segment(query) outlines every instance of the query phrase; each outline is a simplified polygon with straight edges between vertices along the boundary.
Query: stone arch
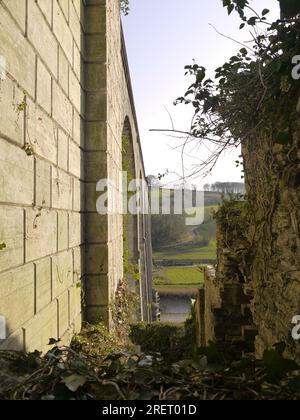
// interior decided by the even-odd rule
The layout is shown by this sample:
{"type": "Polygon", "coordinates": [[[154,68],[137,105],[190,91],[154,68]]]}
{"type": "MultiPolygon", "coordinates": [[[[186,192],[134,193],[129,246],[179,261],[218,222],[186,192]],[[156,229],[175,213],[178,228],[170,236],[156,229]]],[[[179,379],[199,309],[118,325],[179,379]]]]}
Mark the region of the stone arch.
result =
{"type": "MultiPolygon", "coordinates": [[[[123,216],[123,243],[124,273],[124,277],[126,278],[128,286],[130,292],[134,294],[137,300],[140,301],[140,285],[137,277],[140,270],[139,229],[139,215],[131,214],[129,212],[123,216]]],[[[127,172],[127,183],[129,184],[133,180],[138,178],[137,174],[134,144],[134,140],[129,117],[127,115],[123,123],[122,139],[122,170],[127,172]]],[[[140,302],[138,302],[137,308],[131,316],[135,319],[140,319],[141,316],[140,311],[140,302]]],[[[132,193],[128,192],[128,198],[129,200],[132,193]]],[[[125,183],[122,187],[125,188],[125,183]]]]}

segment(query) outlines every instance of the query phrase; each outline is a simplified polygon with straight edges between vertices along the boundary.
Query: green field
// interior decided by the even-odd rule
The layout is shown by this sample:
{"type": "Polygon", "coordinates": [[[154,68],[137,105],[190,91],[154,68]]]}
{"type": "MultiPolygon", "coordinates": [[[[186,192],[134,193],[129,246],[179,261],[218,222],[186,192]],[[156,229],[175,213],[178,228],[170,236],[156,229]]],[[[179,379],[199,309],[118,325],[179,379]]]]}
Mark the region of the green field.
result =
{"type": "Polygon", "coordinates": [[[203,283],[204,277],[203,273],[199,267],[194,266],[192,267],[177,267],[163,268],[158,270],[154,272],[154,285],[160,287],[170,286],[175,287],[186,287],[184,288],[193,287],[200,287],[203,283]]]}
{"type": "Polygon", "coordinates": [[[211,259],[216,259],[216,241],[212,240],[208,246],[204,247],[200,247],[191,243],[173,245],[169,247],[165,247],[158,252],[155,252],[154,255],[155,260],[188,260],[211,259]]]}

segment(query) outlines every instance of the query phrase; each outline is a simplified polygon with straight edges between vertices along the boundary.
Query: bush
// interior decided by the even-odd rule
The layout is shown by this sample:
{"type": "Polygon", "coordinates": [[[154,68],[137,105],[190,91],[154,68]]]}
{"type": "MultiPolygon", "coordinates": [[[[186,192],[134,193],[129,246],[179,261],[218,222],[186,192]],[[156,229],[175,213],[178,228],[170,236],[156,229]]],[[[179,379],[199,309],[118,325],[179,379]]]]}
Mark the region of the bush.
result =
{"type": "Polygon", "coordinates": [[[136,345],[141,346],[142,352],[155,353],[160,353],[164,359],[170,362],[175,362],[179,360],[191,358],[193,355],[193,344],[191,344],[189,339],[187,344],[187,332],[184,324],[177,324],[156,322],[151,324],[141,323],[136,323],[131,325],[130,340],[136,345]]]}

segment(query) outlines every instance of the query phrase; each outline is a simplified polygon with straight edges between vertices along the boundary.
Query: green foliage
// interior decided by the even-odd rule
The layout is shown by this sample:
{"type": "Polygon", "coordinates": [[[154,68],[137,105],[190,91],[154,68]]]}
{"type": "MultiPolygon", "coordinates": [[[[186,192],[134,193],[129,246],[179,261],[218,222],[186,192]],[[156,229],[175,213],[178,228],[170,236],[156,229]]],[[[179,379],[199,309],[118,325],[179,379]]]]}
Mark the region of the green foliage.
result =
{"type": "Polygon", "coordinates": [[[300,5],[298,0],[279,0],[282,14],[282,18],[290,18],[300,13],[300,5]]]}
{"type": "MultiPolygon", "coordinates": [[[[153,354],[146,353],[113,353],[105,358],[92,348],[90,342],[79,343],[79,348],[54,348],[43,356],[37,352],[26,354],[19,352],[0,352],[0,360],[9,362],[12,369],[19,377],[19,381],[8,387],[1,386],[0,395],[1,400],[137,400],[300,400],[299,367],[286,361],[282,356],[282,346],[278,345],[271,349],[272,357],[269,352],[262,361],[256,361],[250,358],[236,361],[229,360],[213,343],[207,349],[202,349],[189,360],[185,359],[170,360],[168,352],[166,360],[156,352],[161,346],[158,336],[165,342],[165,337],[159,334],[155,338],[157,345],[153,354]],[[278,372],[278,362],[282,365],[283,361],[287,365],[278,372]]],[[[97,334],[92,333],[90,340],[97,340],[97,334]]]]}
{"type": "Polygon", "coordinates": [[[153,248],[157,249],[162,246],[170,243],[180,241],[186,231],[185,218],[183,215],[174,215],[152,215],[151,219],[152,233],[152,240],[153,248]]]}
{"type": "Polygon", "coordinates": [[[72,342],[72,349],[80,354],[104,359],[110,355],[119,352],[126,351],[124,344],[115,333],[109,331],[105,325],[101,324],[97,324],[93,325],[85,324],[80,334],[75,335],[72,342]]]}
{"type": "Polygon", "coordinates": [[[183,324],[176,324],[155,322],[151,324],[141,323],[136,323],[131,326],[130,338],[133,344],[140,346],[143,352],[148,353],[158,353],[166,360],[172,363],[181,359],[190,358],[193,353],[193,347],[189,346],[186,339],[187,332],[183,324]]]}
{"type": "Polygon", "coordinates": [[[226,359],[224,353],[223,354],[215,343],[211,342],[207,347],[202,347],[198,349],[197,350],[197,354],[200,356],[206,357],[207,361],[208,362],[206,363],[212,367],[214,366],[216,370],[217,369],[221,368],[226,365],[226,359]]]}
{"type": "Polygon", "coordinates": [[[299,54],[300,48],[299,32],[300,28],[300,19],[296,18],[267,23],[267,9],[249,19],[245,14],[245,9],[250,10],[249,2],[236,0],[224,0],[223,5],[228,8],[229,13],[236,9],[242,18],[242,26],[255,26],[255,36],[252,44],[247,42],[227,63],[215,70],[214,80],[207,77],[206,68],[195,63],[186,67],[186,73],[194,77],[194,81],[183,97],[179,98],[176,103],[183,103],[192,105],[196,111],[191,133],[200,142],[207,141],[215,145],[213,154],[204,164],[202,168],[205,174],[213,168],[223,151],[229,148],[238,146],[242,142],[247,141],[260,132],[273,133],[273,141],[288,144],[292,142],[291,132],[292,114],[296,111],[300,93],[300,82],[292,79],[292,58],[299,54]],[[265,30],[261,29],[258,23],[264,23],[265,30]]]}
{"type": "Polygon", "coordinates": [[[286,359],[283,354],[286,348],[286,343],[278,343],[272,349],[264,351],[263,359],[268,379],[272,382],[280,381],[285,375],[298,369],[299,368],[295,362],[291,360],[286,359]]]}

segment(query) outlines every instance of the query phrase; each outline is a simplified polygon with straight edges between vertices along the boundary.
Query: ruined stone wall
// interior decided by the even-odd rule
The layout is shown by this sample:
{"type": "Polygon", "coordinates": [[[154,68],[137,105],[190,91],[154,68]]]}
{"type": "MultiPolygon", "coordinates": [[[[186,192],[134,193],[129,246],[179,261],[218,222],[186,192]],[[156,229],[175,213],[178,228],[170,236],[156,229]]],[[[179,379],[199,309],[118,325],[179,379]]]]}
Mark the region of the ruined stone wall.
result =
{"type": "Polygon", "coordinates": [[[247,353],[255,342],[256,357],[262,358],[265,350],[270,348],[275,344],[283,342],[287,345],[286,356],[300,361],[299,343],[292,338],[293,318],[300,313],[300,230],[299,226],[300,214],[300,189],[299,120],[296,112],[291,111],[289,133],[284,137],[289,140],[278,143],[278,133],[277,122],[271,127],[262,129],[243,144],[243,152],[247,191],[246,201],[242,202],[236,201],[225,203],[217,214],[218,224],[218,263],[216,277],[207,274],[205,284],[205,309],[206,341],[211,340],[224,344],[227,349],[236,341],[247,353]]]}
{"type": "Polygon", "coordinates": [[[15,347],[29,351],[36,349],[46,350],[49,338],[63,340],[81,327],[81,289],[77,286],[83,274],[82,198],[84,193],[82,160],[83,140],[81,133],[82,99],[81,60],[81,0],[49,0],[3,0],[0,4],[0,55],[4,69],[0,83],[0,239],[7,246],[0,253],[0,313],[6,320],[7,339],[1,345],[5,348],[15,347]]]}
{"type": "Polygon", "coordinates": [[[300,229],[299,225],[300,215],[300,191],[299,118],[296,112],[291,117],[291,125],[292,143],[282,144],[276,144],[276,123],[272,130],[261,132],[254,138],[250,138],[244,146],[243,151],[245,162],[246,180],[251,212],[253,216],[252,227],[250,234],[253,239],[254,258],[251,267],[251,286],[254,296],[252,303],[252,309],[254,320],[259,332],[256,342],[257,357],[261,357],[265,349],[279,342],[286,342],[288,346],[286,354],[300,361],[300,351],[299,344],[292,339],[292,318],[300,313],[300,229]]]}
{"type": "Polygon", "coordinates": [[[203,317],[199,322],[200,327],[201,345],[207,345],[211,342],[215,343],[226,352],[230,353],[236,357],[240,357],[246,354],[254,353],[254,342],[257,332],[253,322],[250,307],[250,302],[252,297],[247,288],[248,280],[248,272],[243,268],[248,256],[248,243],[247,239],[248,225],[244,214],[246,203],[229,201],[223,205],[216,215],[217,221],[217,266],[215,271],[211,266],[205,269],[204,295],[201,301],[203,317]]]}
{"type": "MultiPolygon", "coordinates": [[[[106,177],[119,182],[119,172],[122,168],[122,134],[126,118],[130,121],[136,173],[145,177],[135,115],[125,51],[122,41],[118,0],[2,0],[0,4],[0,63],[5,69],[1,71],[0,92],[0,243],[6,245],[0,252],[0,315],[6,320],[7,338],[0,343],[2,348],[11,348],[47,350],[49,338],[61,339],[61,343],[68,342],[74,331],[80,330],[83,311],[87,320],[109,322],[109,309],[113,301],[115,291],[123,275],[123,215],[101,216],[96,211],[96,203],[100,193],[96,191],[96,182],[106,177]],[[80,304],[83,285],[85,290],[85,308],[80,304]]],[[[140,297],[143,317],[150,302],[142,289],[142,284],[151,287],[149,264],[142,276],[140,297]]],[[[143,248],[144,240],[138,220],[137,235],[140,261],[144,258],[143,248]]],[[[110,191],[119,209],[121,187],[117,182],[117,188],[110,191]]],[[[146,247],[148,253],[150,248],[148,236],[146,247]]]]}

